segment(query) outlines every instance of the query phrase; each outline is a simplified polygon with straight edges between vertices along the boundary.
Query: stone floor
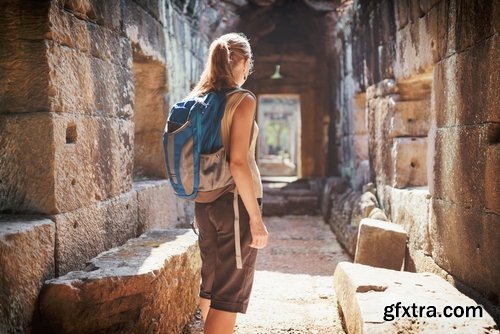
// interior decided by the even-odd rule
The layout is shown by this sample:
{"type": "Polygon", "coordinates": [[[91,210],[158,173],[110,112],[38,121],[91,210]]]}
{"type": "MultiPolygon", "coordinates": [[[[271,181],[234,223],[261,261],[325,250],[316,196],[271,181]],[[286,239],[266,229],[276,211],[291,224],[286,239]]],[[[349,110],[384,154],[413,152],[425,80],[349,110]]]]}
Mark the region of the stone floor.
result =
{"type": "MultiPolygon", "coordinates": [[[[259,253],[252,298],[246,315],[238,315],[236,334],[277,334],[281,333],[294,334],[327,334],[344,333],[336,306],[337,302],[333,289],[333,273],[338,262],[351,260],[339,245],[330,229],[319,216],[287,216],[283,217],[270,217],[265,219],[270,235],[269,245],[259,253]]],[[[195,319],[186,329],[184,334],[198,334],[203,332],[201,320],[195,319]]]]}

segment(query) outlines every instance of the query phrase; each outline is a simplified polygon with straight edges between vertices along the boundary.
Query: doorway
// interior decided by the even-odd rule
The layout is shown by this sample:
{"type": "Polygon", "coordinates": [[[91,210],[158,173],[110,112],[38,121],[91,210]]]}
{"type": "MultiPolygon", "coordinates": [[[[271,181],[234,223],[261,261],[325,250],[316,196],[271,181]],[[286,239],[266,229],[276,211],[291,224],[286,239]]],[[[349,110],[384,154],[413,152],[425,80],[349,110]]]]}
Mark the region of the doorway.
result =
{"type": "Polygon", "coordinates": [[[267,94],[258,96],[258,122],[260,130],[259,134],[258,161],[260,171],[262,176],[299,176],[301,126],[300,117],[300,96],[295,94],[267,94]]]}

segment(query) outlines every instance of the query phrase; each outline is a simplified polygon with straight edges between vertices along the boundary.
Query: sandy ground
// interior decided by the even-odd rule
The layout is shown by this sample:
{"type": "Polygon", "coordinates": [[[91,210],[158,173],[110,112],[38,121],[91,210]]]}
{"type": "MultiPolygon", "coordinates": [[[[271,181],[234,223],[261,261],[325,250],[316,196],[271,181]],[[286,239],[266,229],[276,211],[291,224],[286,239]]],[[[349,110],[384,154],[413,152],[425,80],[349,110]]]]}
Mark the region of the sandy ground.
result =
{"type": "MultiPolygon", "coordinates": [[[[349,257],[341,248],[330,229],[319,216],[288,216],[284,217],[268,217],[265,221],[270,233],[269,246],[259,252],[252,296],[246,315],[239,314],[235,334],[267,334],[271,333],[304,334],[327,334],[344,333],[336,306],[337,301],[332,287],[334,268],[339,261],[350,261],[349,257]]],[[[203,332],[203,323],[197,318],[185,330],[185,334],[198,334],[203,332]]]]}

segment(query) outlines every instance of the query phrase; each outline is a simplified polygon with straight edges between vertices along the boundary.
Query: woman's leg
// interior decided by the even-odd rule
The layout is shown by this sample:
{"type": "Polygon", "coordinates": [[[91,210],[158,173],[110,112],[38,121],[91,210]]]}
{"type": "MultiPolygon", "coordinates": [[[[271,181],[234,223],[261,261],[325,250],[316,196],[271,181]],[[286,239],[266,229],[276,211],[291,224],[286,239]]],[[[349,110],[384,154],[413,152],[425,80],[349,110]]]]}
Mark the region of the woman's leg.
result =
{"type": "Polygon", "coordinates": [[[206,298],[200,297],[199,303],[199,307],[201,311],[202,315],[203,321],[206,322],[208,314],[210,307],[211,300],[206,298]]]}
{"type": "Polygon", "coordinates": [[[236,320],[237,313],[229,312],[210,308],[208,314],[207,318],[205,322],[204,330],[204,334],[233,334],[236,320]]]}

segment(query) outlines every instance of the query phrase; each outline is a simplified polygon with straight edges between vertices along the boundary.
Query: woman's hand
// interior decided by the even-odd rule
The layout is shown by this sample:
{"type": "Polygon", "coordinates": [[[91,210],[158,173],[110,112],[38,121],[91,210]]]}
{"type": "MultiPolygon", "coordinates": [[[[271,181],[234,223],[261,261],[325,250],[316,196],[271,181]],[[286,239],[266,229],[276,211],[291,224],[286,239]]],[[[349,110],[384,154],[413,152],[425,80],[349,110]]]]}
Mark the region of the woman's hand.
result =
{"type": "Polygon", "coordinates": [[[259,219],[251,219],[250,222],[250,228],[252,239],[251,244],[250,242],[250,247],[258,249],[262,249],[262,248],[266,247],[268,240],[268,232],[266,227],[263,222],[262,218],[257,218],[259,219]]]}

